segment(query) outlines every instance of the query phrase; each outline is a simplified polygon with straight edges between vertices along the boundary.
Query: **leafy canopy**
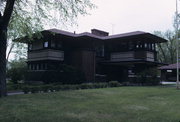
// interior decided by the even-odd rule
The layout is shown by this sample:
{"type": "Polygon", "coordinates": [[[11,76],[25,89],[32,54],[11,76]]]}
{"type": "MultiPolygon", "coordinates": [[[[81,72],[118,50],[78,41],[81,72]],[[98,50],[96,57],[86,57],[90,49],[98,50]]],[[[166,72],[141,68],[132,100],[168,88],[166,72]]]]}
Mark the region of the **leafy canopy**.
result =
{"type": "MultiPolygon", "coordinates": [[[[9,35],[13,35],[13,38],[15,38],[26,35],[30,35],[38,30],[39,30],[43,29],[44,25],[63,25],[68,24],[66,23],[71,24],[75,22],[75,19],[78,15],[79,14],[83,15],[87,14],[87,10],[96,7],[89,1],[91,0],[16,0],[15,2],[14,9],[8,29],[8,33],[9,35]]],[[[5,8],[6,0],[0,0],[0,12],[3,13],[4,9],[5,8]]]]}

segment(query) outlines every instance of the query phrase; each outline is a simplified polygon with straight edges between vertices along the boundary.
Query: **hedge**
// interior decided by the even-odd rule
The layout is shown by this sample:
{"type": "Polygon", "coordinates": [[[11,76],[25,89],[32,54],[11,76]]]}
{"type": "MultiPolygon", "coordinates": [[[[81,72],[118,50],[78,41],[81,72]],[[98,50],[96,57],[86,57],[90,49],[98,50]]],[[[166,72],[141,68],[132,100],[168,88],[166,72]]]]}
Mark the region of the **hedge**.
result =
{"type": "Polygon", "coordinates": [[[40,85],[37,86],[33,85],[26,85],[22,87],[22,89],[25,94],[28,93],[32,93],[47,92],[61,91],[64,90],[71,90],[86,89],[104,88],[111,87],[117,87],[122,86],[119,82],[115,81],[109,81],[111,82],[106,83],[108,82],[104,83],[86,83],[75,85],[68,85],[56,84],[40,85]]]}

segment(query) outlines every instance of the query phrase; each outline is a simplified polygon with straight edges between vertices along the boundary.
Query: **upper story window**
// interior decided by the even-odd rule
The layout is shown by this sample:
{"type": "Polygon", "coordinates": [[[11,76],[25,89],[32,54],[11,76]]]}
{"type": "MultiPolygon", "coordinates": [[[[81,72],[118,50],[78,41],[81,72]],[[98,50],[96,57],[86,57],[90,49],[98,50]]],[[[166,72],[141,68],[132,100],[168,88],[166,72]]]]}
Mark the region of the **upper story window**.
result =
{"type": "Polygon", "coordinates": [[[54,48],[56,47],[56,45],[55,41],[51,41],[51,47],[54,48]]]}
{"type": "Polygon", "coordinates": [[[101,46],[97,46],[95,50],[96,50],[96,56],[103,57],[104,57],[104,45],[99,45],[101,46]]]}
{"type": "Polygon", "coordinates": [[[152,47],[153,52],[155,49],[155,44],[153,42],[152,47]]]}
{"type": "Polygon", "coordinates": [[[133,50],[134,49],[134,45],[133,42],[129,42],[129,50],[133,50]]]}
{"type": "Polygon", "coordinates": [[[47,48],[49,44],[48,41],[45,41],[44,43],[44,47],[47,48]]]}
{"type": "Polygon", "coordinates": [[[33,46],[34,45],[30,44],[28,46],[28,50],[32,50],[33,46]]]}
{"type": "Polygon", "coordinates": [[[138,49],[141,48],[141,43],[138,41],[136,44],[136,48],[138,49]]]}
{"type": "Polygon", "coordinates": [[[145,42],[144,47],[147,48],[147,43],[146,44],[145,42]]]}
{"type": "Polygon", "coordinates": [[[57,48],[60,49],[62,48],[62,42],[58,41],[57,44],[57,48]]]}

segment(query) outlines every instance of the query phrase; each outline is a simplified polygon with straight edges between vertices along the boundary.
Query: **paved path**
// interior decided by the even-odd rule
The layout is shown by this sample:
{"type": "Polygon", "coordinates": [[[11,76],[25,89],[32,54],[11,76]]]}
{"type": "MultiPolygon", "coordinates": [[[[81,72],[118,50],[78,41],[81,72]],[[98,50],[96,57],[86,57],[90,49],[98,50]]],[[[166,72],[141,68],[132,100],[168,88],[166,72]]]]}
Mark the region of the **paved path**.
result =
{"type": "Polygon", "coordinates": [[[176,84],[176,82],[174,82],[162,81],[161,83],[165,85],[168,84],[176,84]]]}
{"type": "Polygon", "coordinates": [[[13,95],[17,95],[24,94],[24,92],[20,91],[16,91],[14,92],[8,92],[7,94],[8,96],[13,95]]]}

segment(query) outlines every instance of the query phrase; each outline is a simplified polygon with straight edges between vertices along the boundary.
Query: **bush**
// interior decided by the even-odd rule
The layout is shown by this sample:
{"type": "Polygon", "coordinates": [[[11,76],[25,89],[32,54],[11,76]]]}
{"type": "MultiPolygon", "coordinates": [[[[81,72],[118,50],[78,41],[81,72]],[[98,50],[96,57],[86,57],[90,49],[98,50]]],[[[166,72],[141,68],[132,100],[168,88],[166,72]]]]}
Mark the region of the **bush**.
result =
{"type": "Polygon", "coordinates": [[[122,85],[117,81],[110,81],[109,84],[110,87],[118,87],[122,85]]]}
{"type": "Polygon", "coordinates": [[[51,86],[49,85],[45,85],[41,86],[42,91],[44,92],[48,92],[49,91],[51,86]]]}
{"type": "Polygon", "coordinates": [[[32,93],[36,93],[41,91],[46,92],[51,91],[52,93],[55,89],[55,91],[65,90],[69,90],[84,89],[102,88],[111,87],[116,87],[120,86],[120,83],[119,83],[115,81],[112,81],[108,83],[86,83],[74,85],[73,83],[72,85],[66,84],[67,85],[59,84],[52,84],[36,85],[26,85],[22,87],[23,92],[26,94],[30,92],[32,93]]]}
{"type": "Polygon", "coordinates": [[[93,83],[84,83],[80,85],[80,88],[83,89],[90,89],[94,88],[94,87],[93,83]]]}
{"type": "Polygon", "coordinates": [[[36,93],[40,91],[40,87],[38,86],[31,86],[30,89],[31,93],[36,93]]]}
{"type": "Polygon", "coordinates": [[[151,68],[146,70],[145,70],[137,74],[137,78],[135,83],[139,84],[140,85],[159,85],[160,81],[160,80],[157,76],[157,69],[151,68]]]}
{"type": "Polygon", "coordinates": [[[8,83],[7,86],[7,90],[10,91],[14,90],[18,90],[22,89],[23,85],[24,84],[20,84],[8,83]]]}
{"type": "Polygon", "coordinates": [[[16,84],[19,82],[17,81],[21,81],[25,79],[25,77],[27,70],[27,65],[24,59],[19,59],[17,62],[17,60],[10,62],[10,67],[7,71],[7,77],[11,79],[10,81],[16,84]]]}
{"type": "Polygon", "coordinates": [[[22,87],[23,92],[26,94],[30,92],[31,90],[30,91],[30,86],[26,86],[22,87]]]}

